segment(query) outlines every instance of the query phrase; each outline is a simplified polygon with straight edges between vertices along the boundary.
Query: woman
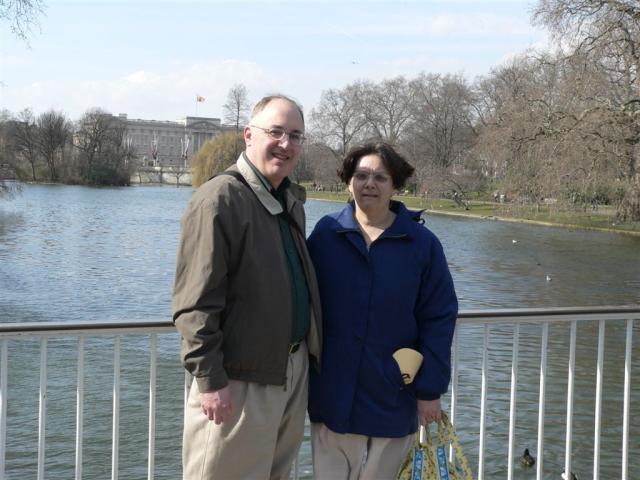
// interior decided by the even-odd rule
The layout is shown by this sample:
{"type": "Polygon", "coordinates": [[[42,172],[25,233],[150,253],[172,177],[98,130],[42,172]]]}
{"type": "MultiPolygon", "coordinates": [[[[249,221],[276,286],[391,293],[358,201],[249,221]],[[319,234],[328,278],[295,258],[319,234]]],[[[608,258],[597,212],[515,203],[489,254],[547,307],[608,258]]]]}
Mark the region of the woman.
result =
{"type": "Polygon", "coordinates": [[[324,324],[323,356],[320,372],[311,372],[310,383],[309,413],[312,424],[312,444],[315,479],[393,479],[413,442],[418,424],[441,419],[440,395],[447,391],[450,378],[450,352],[457,311],[457,301],[452,280],[440,241],[420,223],[420,212],[411,212],[400,202],[392,200],[392,195],[403,186],[414,170],[391,146],[381,143],[354,148],[348,153],[338,174],[341,180],[347,184],[353,199],[342,211],[323,217],[317,224],[308,241],[320,285],[324,324]],[[423,364],[411,384],[405,385],[399,368],[392,355],[399,348],[413,348],[424,356],[423,364]]]}

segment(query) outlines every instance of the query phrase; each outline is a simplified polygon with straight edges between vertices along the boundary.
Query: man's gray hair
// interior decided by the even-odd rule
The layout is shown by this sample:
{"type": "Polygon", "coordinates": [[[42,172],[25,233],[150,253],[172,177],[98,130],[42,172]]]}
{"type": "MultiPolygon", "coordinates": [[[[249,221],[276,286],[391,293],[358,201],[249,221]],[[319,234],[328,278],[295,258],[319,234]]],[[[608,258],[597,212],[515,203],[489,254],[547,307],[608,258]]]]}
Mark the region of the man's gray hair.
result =
{"type": "Polygon", "coordinates": [[[304,116],[302,106],[297,102],[293,99],[285,95],[281,94],[273,94],[264,97],[256,103],[252,110],[250,119],[252,120],[257,115],[273,100],[278,99],[284,100],[290,102],[298,111],[301,117],[304,125],[304,116]]]}

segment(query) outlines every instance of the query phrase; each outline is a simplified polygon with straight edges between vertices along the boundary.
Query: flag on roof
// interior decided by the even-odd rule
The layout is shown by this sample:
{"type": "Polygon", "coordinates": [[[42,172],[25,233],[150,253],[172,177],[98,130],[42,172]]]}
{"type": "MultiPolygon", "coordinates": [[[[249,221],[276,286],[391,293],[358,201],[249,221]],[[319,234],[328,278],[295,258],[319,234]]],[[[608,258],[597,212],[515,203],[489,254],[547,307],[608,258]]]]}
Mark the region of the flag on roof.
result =
{"type": "Polygon", "coordinates": [[[205,101],[205,97],[198,95],[196,95],[196,101],[199,102],[203,102],[205,101]]]}

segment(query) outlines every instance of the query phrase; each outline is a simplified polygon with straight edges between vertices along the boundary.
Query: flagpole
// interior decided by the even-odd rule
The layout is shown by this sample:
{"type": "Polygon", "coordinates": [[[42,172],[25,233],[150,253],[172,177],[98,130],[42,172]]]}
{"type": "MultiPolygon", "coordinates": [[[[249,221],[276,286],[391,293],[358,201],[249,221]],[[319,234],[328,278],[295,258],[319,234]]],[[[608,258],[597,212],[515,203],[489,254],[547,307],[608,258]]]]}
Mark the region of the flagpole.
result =
{"type": "Polygon", "coordinates": [[[198,94],[197,93],[195,98],[196,100],[195,112],[196,110],[196,116],[198,116],[198,103],[203,102],[205,101],[205,97],[203,97],[198,94]]]}

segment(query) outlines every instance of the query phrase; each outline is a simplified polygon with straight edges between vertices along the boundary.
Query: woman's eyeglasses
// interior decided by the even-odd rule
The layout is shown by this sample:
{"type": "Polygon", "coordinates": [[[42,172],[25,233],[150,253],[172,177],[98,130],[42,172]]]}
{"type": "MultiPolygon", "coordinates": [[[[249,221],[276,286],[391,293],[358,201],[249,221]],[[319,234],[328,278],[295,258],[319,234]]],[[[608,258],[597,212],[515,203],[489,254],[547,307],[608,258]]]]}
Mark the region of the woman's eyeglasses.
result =
{"type": "Polygon", "coordinates": [[[383,184],[388,182],[391,180],[391,176],[389,174],[382,172],[362,170],[356,170],[353,174],[354,180],[364,183],[371,177],[375,183],[383,184]]]}

